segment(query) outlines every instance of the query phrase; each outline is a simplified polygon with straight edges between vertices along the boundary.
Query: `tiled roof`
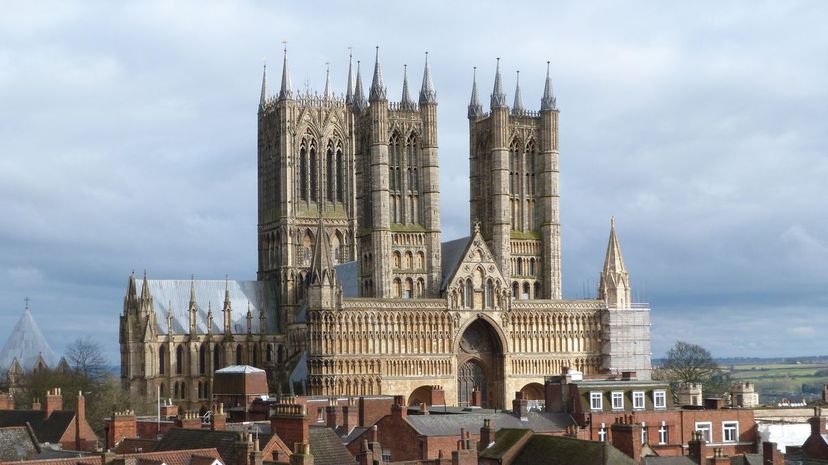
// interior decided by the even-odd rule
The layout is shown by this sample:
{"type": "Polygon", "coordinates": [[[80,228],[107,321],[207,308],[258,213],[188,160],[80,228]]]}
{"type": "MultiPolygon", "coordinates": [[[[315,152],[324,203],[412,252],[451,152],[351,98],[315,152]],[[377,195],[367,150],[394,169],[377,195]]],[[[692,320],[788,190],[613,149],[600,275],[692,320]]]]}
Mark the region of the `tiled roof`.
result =
{"type": "Polygon", "coordinates": [[[451,436],[458,435],[461,428],[467,431],[479,431],[483,424],[485,419],[491,419],[493,429],[498,430],[503,428],[528,429],[538,433],[560,432],[565,430],[567,426],[573,425],[574,421],[570,415],[563,413],[537,412],[529,412],[526,422],[511,414],[512,413],[501,412],[497,413],[475,413],[439,415],[435,414],[427,415],[406,415],[406,421],[420,434],[426,436],[451,436]]]}
{"type": "Polygon", "coordinates": [[[492,446],[485,445],[487,448],[482,451],[479,456],[481,458],[486,458],[499,459],[524,437],[533,433],[529,430],[525,429],[515,429],[505,428],[496,432],[496,440],[492,446]]]}
{"type": "Polygon", "coordinates": [[[12,426],[10,427],[4,427],[0,428],[0,461],[4,461],[24,460],[34,458],[37,454],[37,448],[28,431],[25,426],[12,426]]]}
{"type": "Polygon", "coordinates": [[[117,454],[122,454],[140,452],[150,452],[154,451],[159,441],[155,439],[129,438],[125,438],[116,444],[116,445],[111,451],[117,454]]]}
{"type": "Polygon", "coordinates": [[[71,424],[75,416],[75,411],[55,411],[47,418],[45,418],[45,412],[38,410],[0,410],[0,427],[13,426],[24,426],[29,422],[37,438],[40,443],[57,443],[71,424]]]}
{"type": "Polygon", "coordinates": [[[215,448],[199,448],[197,449],[178,450],[157,452],[150,452],[134,454],[126,454],[117,456],[115,463],[120,462],[127,458],[138,458],[136,462],[140,465],[158,465],[162,463],[169,465],[211,465],[215,460],[219,460],[223,462],[222,457],[215,448]]]}
{"type": "Polygon", "coordinates": [[[604,442],[584,440],[566,437],[534,434],[521,449],[514,459],[513,465],[535,465],[541,463],[549,465],[638,465],[635,461],[617,449],[604,442]]]}
{"type": "MultiPolygon", "coordinates": [[[[32,460],[16,462],[14,465],[102,465],[103,461],[101,456],[91,456],[65,458],[60,459],[54,458],[45,458],[41,460],[32,460]]],[[[77,455],[77,452],[73,453],[77,455]]]]}
{"type": "Polygon", "coordinates": [[[340,438],[332,429],[325,427],[309,427],[309,434],[310,452],[314,459],[314,465],[343,465],[356,464],[354,458],[342,443],[340,438]]]}
{"type": "Polygon", "coordinates": [[[237,465],[234,450],[236,441],[240,433],[231,431],[197,430],[193,429],[173,428],[164,435],[159,442],[156,451],[166,451],[193,450],[203,448],[214,448],[221,457],[223,462],[227,465],[237,465]]]}

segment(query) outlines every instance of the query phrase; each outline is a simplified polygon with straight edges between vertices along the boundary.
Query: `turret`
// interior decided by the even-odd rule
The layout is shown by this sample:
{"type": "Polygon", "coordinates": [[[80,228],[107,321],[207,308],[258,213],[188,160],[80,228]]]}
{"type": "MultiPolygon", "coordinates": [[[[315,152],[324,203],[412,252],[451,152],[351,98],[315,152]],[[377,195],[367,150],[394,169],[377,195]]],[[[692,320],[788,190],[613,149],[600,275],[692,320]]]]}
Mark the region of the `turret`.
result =
{"type": "Polygon", "coordinates": [[[370,90],[369,101],[370,103],[385,101],[387,100],[387,93],[383,83],[382,75],[378,52],[379,47],[376,47],[376,55],[375,64],[372,82],[370,90]]]}
{"type": "Polygon", "coordinates": [[[280,100],[292,100],[292,93],[287,60],[286,49],[285,47],[284,53],[283,66],[283,70],[280,90],[279,97],[280,100]]]}
{"type": "Polygon", "coordinates": [[[545,83],[543,96],[541,102],[541,112],[550,111],[557,111],[556,100],[554,96],[552,86],[549,68],[551,62],[547,61],[547,71],[545,83]]]}
{"type": "Polygon", "coordinates": [[[544,288],[545,298],[558,299],[562,297],[560,230],[560,222],[559,217],[560,205],[558,189],[559,181],[559,135],[558,120],[559,114],[553,93],[549,69],[549,61],[547,61],[547,71],[540,113],[541,130],[544,137],[540,137],[540,160],[539,207],[544,219],[541,225],[541,232],[544,239],[542,269],[547,284],[544,288]]]}
{"type": "Polygon", "coordinates": [[[470,119],[477,118],[483,115],[482,105],[481,104],[479,98],[476,79],[476,67],[474,67],[473,78],[473,82],[471,94],[470,102],[468,106],[468,116],[470,119]]]}
{"type": "Polygon", "coordinates": [[[268,98],[267,87],[267,69],[266,62],[263,66],[263,71],[261,91],[259,107],[259,111],[262,112],[268,98]]]}
{"type": "Polygon", "coordinates": [[[437,95],[432,81],[428,57],[428,52],[426,52],[421,89],[419,97],[420,111],[423,127],[420,162],[421,167],[420,174],[422,180],[420,184],[420,193],[422,201],[422,224],[428,233],[425,238],[426,246],[426,270],[428,274],[425,291],[426,297],[436,297],[439,293],[439,289],[441,282],[441,227],[439,197],[439,164],[437,126],[437,95]]]}
{"type": "Polygon", "coordinates": [[[500,58],[497,58],[497,63],[496,72],[493,90],[491,97],[490,106],[492,110],[499,108],[506,107],[506,96],[504,92],[503,92],[501,75],[500,70],[500,58]]]}
{"type": "Polygon", "coordinates": [[[130,275],[128,279],[128,287],[124,299],[124,315],[132,314],[137,313],[138,309],[138,299],[137,288],[134,270],[130,275]]]}
{"type": "Polygon", "coordinates": [[[525,111],[523,104],[520,86],[520,72],[519,69],[516,73],[516,84],[514,100],[512,111],[515,114],[519,114],[525,111]]]}
{"type": "Polygon", "coordinates": [[[357,112],[363,111],[368,105],[363,92],[363,87],[361,77],[360,64],[360,60],[357,63],[357,70],[355,87],[353,97],[352,105],[352,109],[357,112]]]}
{"type": "Polygon", "coordinates": [[[409,91],[407,75],[407,65],[404,65],[404,75],[402,91],[401,100],[401,105],[403,108],[410,109],[414,108],[415,104],[411,98],[409,91]]]}
{"type": "Polygon", "coordinates": [[[229,284],[226,280],[226,285],[224,302],[223,307],[224,334],[229,335],[231,334],[232,326],[232,308],[230,298],[229,288],[229,284]]]}
{"type": "Polygon", "coordinates": [[[437,105],[437,97],[431,77],[428,61],[428,52],[426,52],[426,56],[423,79],[421,90],[419,97],[419,101],[421,105],[432,104],[437,105]]]}
{"type": "Polygon", "coordinates": [[[625,267],[622,256],[620,245],[616,234],[615,221],[614,216],[611,220],[611,230],[603,269],[601,273],[598,294],[598,298],[605,301],[610,308],[627,308],[631,302],[631,296],[629,280],[629,275],[625,267]]]}
{"type": "MultiPolygon", "coordinates": [[[[505,93],[503,92],[500,68],[500,59],[498,57],[493,90],[491,96],[491,135],[490,156],[491,164],[489,168],[492,173],[492,185],[497,186],[494,190],[492,197],[492,214],[490,219],[491,229],[491,249],[500,270],[506,280],[510,280],[512,274],[510,246],[512,216],[510,198],[510,194],[507,188],[510,184],[509,140],[507,140],[509,132],[509,117],[505,93]]],[[[478,175],[485,176],[484,172],[478,175]]]]}
{"type": "Polygon", "coordinates": [[[144,271],[140,301],[139,310],[141,314],[148,314],[153,305],[153,301],[149,287],[147,278],[146,271],[144,271]]]}
{"type": "Polygon", "coordinates": [[[189,319],[189,335],[195,335],[197,331],[197,306],[195,294],[194,279],[192,276],[191,278],[190,299],[188,307],[189,319]]]}

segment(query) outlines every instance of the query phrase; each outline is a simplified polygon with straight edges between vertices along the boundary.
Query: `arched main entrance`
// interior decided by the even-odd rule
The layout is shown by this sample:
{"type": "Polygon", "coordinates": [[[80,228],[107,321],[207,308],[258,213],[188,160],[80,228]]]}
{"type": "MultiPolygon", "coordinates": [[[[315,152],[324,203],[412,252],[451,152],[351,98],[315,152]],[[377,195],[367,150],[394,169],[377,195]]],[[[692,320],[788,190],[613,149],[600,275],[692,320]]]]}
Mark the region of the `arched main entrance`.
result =
{"type": "Polygon", "coordinates": [[[460,339],[457,356],[457,364],[458,368],[457,379],[458,405],[465,406],[473,404],[472,392],[476,388],[480,391],[481,407],[488,408],[503,408],[502,402],[503,396],[503,348],[499,338],[493,327],[481,317],[466,328],[460,339]]]}

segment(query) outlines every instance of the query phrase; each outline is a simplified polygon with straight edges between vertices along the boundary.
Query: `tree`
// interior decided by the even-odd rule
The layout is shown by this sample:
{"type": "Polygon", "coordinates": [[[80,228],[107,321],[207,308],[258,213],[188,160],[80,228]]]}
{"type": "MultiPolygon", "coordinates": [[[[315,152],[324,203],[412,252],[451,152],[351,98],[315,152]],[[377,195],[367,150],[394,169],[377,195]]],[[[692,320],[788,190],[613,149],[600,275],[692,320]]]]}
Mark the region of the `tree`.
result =
{"type": "Polygon", "coordinates": [[[669,381],[674,390],[681,383],[701,383],[705,397],[723,397],[729,390],[731,382],[730,374],[722,370],[714,360],[710,352],[702,346],[678,340],[673,347],[668,351],[666,360],[657,373],[658,378],[669,381]]]}
{"type": "Polygon", "coordinates": [[[101,379],[106,371],[106,361],[102,353],[100,345],[88,337],[78,339],[68,346],[66,355],[69,365],[75,372],[91,382],[101,379]]]}

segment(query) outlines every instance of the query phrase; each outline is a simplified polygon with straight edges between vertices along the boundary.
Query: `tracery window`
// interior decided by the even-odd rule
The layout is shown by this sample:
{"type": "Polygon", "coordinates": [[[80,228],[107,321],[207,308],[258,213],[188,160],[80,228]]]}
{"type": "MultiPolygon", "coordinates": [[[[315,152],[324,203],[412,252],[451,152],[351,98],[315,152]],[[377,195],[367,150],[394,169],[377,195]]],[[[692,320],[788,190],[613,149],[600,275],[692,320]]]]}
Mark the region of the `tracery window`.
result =
{"type": "Polygon", "coordinates": [[[159,349],[159,374],[165,374],[166,370],[166,347],[162,345],[159,349]]]}
{"type": "Polygon", "coordinates": [[[334,157],[333,152],[331,147],[329,146],[326,153],[326,170],[327,192],[327,201],[334,202],[335,188],[334,183],[336,177],[334,173],[334,157]]]}
{"type": "Polygon", "coordinates": [[[310,194],[310,201],[317,201],[318,187],[318,171],[319,169],[317,159],[317,155],[315,146],[311,145],[309,153],[310,194]]]}
{"type": "Polygon", "coordinates": [[[206,349],[205,345],[201,345],[199,349],[199,373],[201,374],[205,374],[206,370],[207,363],[206,362],[206,349]]]}
{"type": "Polygon", "coordinates": [[[183,372],[183,348],[180,344],[176,349],[176,374],[182,374],[183,372]]]}
{"type": "Polygon", "coordinates": [[[299,167],[299,172],[300,184],[299,189],[300,199],[307,200],[308,176],[307,156],[306,152],[306,148],[304,142],[300,148],[299,167]]]}
{"type": "Polygon", "coordinates": [[[336,157],[336,200],[339,202],[343,202],[344,194],[344,174],[343,157],[341,148],[337,146],[336,157]]]}

